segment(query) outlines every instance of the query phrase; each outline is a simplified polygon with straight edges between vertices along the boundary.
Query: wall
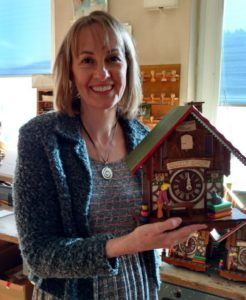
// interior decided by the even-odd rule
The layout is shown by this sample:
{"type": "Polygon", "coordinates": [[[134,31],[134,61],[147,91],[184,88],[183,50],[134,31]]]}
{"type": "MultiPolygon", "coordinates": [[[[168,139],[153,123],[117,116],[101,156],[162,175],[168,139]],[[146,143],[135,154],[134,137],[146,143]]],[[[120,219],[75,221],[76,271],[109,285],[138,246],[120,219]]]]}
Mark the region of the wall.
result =
{"type": "Polygon", "coordinates": [[[57,54],[58,50],[63,38],[67,31],[73,19],[72,0],[55,0],[51,1],[52,5],[52,13],[53,45],[53,63],[54,61],[55,55],[57,54]]]}
{"type": "MultiPolygon", "coordinates": [[[[196,0],[180,0],[178,9],[158,11],[148,11],[143,6],[143,0],[108,0],[109,12],[123,22],[129,23],[132,27],[133,35],[136,43],[140,64],[162,64],[181,63],[181,91],[180,95],[182,102],[193,100],[194,94],[193,82],[194,78],[194,66],[193,62],[194,52],[194,31],[197,25],[193,26],[196,21],[196,0]]],[[[72,0],[54,0],[54,53],[56,53],[62,40],[64,35],[69,27],[73,18],[72,5],[72,0]]]]}

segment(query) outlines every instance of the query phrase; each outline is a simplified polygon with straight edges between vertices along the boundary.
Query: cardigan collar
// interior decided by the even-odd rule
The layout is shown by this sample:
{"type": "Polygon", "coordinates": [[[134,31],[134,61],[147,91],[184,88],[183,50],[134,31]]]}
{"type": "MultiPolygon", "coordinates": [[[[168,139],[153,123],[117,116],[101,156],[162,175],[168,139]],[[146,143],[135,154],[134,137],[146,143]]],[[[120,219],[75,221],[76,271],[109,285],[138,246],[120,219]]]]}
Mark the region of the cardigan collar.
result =
{"type": "MultiPolygon", "coordinates": [[[[78,143],[82,140],[80,132],[80,120],[79,116],[70,117],[70,116],[61,113],[57,113],[57,121],[54,129],[57,133],[59,135],[66,139],[76,143],[78,143]]],[[[128,151],[132,151],[138,144],[146,135],[148,131],[145,127],[136,120],[130,120],[119,118],[119,122],[122,127],[126,138],[128,151]]]]}
{"type": "Polygon", "coordinates": [[[79,116],[75,116],[71,117],[65,114],[57,112],[57,121],[54,128],[55,132],[62,137],[66,139],[70,140],[74,142],[78,142],[81,140],[80,127],[80,121],[79,116]]]}

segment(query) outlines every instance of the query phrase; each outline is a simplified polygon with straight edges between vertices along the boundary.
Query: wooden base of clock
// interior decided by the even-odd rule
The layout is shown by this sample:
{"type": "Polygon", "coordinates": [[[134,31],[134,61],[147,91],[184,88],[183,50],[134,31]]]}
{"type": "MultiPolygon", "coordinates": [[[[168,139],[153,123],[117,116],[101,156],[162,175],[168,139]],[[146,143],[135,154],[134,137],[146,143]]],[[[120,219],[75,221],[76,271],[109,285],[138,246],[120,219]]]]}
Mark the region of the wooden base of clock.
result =
{"type": "Polygon", "coordinates": [[[220,270],[218,273],[220,276],[230,280],[244,282],[246,282],[246,274],[244,273],[238,272],[234,272],[226,270],[220,270]]]}
{"type": "Polygon", "coordinates": [[[204,272],[206,271],[208,266],[205,264],[201,264],[190,261],[185,260],[180,258],[164,257],[162,257],[162,261],[167,262],[165,263],[171,264],[175,266],[184,267],[195,271],[204,272]]]}
{"type": "MultiPolygon", "coordinates": [[[[193,209],[192,216],[192,217],[187,215],[187,214],[180,212],[171,212],[170,217],[181,217],[183,221],[182,220],[181,226],[189,225],[194,224],[207,224],[209,228],[213,228],[215,227],[219,229],[221,226],[221,228],[225,228],[225,226],[228,228],[234,227],[237,224],[243,221],[246,221],[246,214],[242,213],[239,209],[235,208],[232,208],[232,212],[231,215],[223,218],[217,219],[211,219],[202,211],[197,210],[197,212],[196,213],[193,209]]],[[[165,221],[168,218],[163,218],[159,219],[151,216],[150,219],[150,223],[165,221]]]]}

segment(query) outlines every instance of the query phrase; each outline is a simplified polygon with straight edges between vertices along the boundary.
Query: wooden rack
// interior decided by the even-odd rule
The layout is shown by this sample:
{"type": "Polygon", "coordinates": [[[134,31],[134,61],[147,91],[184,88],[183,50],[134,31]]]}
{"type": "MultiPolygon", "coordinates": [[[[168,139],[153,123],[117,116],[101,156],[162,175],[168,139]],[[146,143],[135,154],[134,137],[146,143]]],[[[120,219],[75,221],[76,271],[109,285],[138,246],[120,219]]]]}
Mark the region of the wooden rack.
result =
{"type": "Polygon", "coordinates": [[[180,71],[181,67],[180,64],[164,64],[162,65],[144,65],[140,66],[143,92],[143,102],[140,111],[140,119],[148,126],[152,127],[173,107],[179,105],[180,87],[180,71]]]}

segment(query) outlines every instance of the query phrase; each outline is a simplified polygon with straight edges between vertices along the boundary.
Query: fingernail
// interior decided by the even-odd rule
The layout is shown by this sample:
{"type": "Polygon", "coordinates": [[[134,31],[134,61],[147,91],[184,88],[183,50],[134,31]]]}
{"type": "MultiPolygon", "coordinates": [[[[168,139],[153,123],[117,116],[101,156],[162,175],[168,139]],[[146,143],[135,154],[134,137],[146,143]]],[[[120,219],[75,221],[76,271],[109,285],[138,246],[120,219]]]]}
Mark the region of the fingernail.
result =
{"type": "Polygon", "coordinates": [[[172,218],[171,221],[172,225],[175,227],[179,226],[181,224],[182,220],[181,218],[172,218]]]}

